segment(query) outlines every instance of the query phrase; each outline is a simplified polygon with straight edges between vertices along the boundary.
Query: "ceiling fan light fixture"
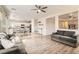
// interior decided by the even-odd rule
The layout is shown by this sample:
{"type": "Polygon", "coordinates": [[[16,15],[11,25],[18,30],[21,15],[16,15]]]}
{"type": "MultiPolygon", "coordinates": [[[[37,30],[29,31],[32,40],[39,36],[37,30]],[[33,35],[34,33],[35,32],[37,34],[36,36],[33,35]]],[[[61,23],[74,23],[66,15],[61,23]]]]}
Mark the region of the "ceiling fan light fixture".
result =
{"type": "Polygon", "coordinates": [[[36,10],[39,12],[41,12],[41,10],[36,10]]]}
{"type": "Polygon", "coordinates": [[[47,6],[44,6],[44,7],[40,5],[35,5],[36,9],[31,9],[34,10],[38,13],[42,12],[45,13],[47,12],[45,10],[43,10],[47,8],[47,6]]]}

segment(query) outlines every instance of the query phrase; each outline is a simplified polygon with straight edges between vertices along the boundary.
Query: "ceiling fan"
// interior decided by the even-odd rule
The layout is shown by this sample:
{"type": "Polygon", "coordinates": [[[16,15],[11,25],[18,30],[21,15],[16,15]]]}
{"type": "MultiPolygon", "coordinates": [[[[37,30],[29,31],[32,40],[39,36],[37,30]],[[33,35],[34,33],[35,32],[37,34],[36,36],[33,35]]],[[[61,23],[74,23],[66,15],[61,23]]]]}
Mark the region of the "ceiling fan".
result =
{"type": "Polygon", "coordinates": [[[41,12],[45,13],[47,12],[43,9],[49,8],[47,6],[35,5],[36,9],[31,9],[34,10],[38,13],[41,12]]]}

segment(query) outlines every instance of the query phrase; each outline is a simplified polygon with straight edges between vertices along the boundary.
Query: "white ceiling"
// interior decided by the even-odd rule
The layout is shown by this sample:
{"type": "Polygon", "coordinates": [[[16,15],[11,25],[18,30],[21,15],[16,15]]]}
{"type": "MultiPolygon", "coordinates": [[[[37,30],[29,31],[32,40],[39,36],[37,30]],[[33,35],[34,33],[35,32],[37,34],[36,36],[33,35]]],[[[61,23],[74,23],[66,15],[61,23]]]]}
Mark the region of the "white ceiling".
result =
{"type": "Polygon", "coordinates": [[[45,9],[47,13],[43,13],[43,12],[37,14],[36,11],[30,10],[35,8],[35,6],[33,5],[7,5],[5,6],[9,9],[10,13],[10,19],[15,20],[30,20],[34,18],[40,18],[52,15],[59,13],[66,12],[66,11],[75,10],[79,9],[79,6],[75,5],[47,5],[48,7],[49,8],[45,9]],[[16,10],[15,11],[10,8],[15,8],[16,10]]]}

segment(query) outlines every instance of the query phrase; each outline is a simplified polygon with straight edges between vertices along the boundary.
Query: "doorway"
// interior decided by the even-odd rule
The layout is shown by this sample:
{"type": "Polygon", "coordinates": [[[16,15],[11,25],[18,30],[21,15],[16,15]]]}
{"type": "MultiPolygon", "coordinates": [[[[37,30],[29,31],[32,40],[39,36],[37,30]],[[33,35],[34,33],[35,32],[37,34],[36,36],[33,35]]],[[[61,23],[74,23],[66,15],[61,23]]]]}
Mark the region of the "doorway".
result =
{"type": "Polygon", "coordinates": [[[53,33],[51,32],[55,32],[55,17],[49,17],[51,18],[47,18],[46,21],[46,29],[47,35],[49,35],[53,33]]]}

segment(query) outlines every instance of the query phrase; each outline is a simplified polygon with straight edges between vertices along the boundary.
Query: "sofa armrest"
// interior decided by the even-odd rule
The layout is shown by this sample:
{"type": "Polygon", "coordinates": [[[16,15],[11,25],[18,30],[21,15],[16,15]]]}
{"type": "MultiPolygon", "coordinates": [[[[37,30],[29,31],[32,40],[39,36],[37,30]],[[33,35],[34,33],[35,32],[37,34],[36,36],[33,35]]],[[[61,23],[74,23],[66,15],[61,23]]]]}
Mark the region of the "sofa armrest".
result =
{"type": "Polygon", "coordinates": [[[77,39],[77,36],[73,35],[75,36],[72,36],[72,38],[77,39]]]}
{"type": "Polygon", "coordinates": [[[52,33],[52,35],[55,34],[59,34],[56,32],[54,33],[52,33]]]}
{"type": "Polygon", "coordinates": [[[11,47],[13,48],[4,49],[0,50],[0,54],[5,54],[9,53],[13,51],[19,50],[18,47],[11,47]]]}

